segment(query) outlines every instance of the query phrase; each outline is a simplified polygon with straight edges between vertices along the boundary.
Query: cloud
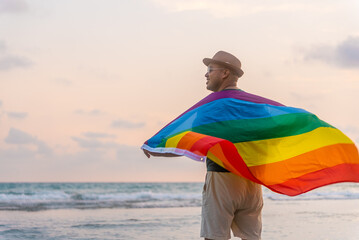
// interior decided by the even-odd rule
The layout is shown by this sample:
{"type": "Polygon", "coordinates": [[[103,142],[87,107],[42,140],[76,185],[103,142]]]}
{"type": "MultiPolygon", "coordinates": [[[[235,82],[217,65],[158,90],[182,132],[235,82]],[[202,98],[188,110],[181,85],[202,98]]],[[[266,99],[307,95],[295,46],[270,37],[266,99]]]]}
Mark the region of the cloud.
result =
{"type": "Polygon", "coordinates": [[[41,141],[38,140],[36,144],[38,149],[37,148],[37,153],[45,155],[49,155],[53,153],[52,149],[48,146],[45,142],[41,141]]]}
{"type": "Polygon", "coordinates": [[[306,53],[304,59],[308,61],[309,60],[316,60],[340,67],[347,68],[359,68],[359,37],[352,37],[352,36],[335,46],[325,45],[321,45],[314,47],[306,53]]]}
{"type": "MultiPolygon", "coordinates": [[[[11,112],[3,110],[4,111],[0,111],[0,116],[2,115],[6,115],[10,118],[17,119],[25,119],[28,115],[28,113],[24,112],[11,112]]],[[[3,103],[0,99],[0,110],[2,107],[3,103]]]]}
{"type": "Polygon", "coordinates": [[[9,144],[21,146],[26,145],[35,145],[37,148],[37,153],[42,154],[50,154],[52,153],[52,149],[45,143],[34,136],[18,129],[12,128],[9,131],[8,135],[5,139],[5,142],[9,144]]]}
{"type": "MultiPolygon", "coordinates": [[[[22,147],[23,146],[18,146],[17,148],[7,149],[1,149],[0,154],[0,158],[2,161],[7,160],[21,160],[25,159],[28,160],[32,159],[36,156],[36,152],[30,149],[22,147]]],[[[2,174],[4,174],[3,172],[2,174]]]]}
{"type": "Polygon", "coordinates": [[[9,70],[16,68],[26,68],[32,65],[33,64],[31,61],[24,57],[22,57],[11,55],[7,55],[0,58],[0,71],[4,71],[9,70]]]}
{"type": "Polygon", "coordinates": [[[343,65],[341,66],[354,67],[359,67],[359,37],[350,37],[342,43],[337,47],[336,52],[338,57],[338,61],[343,65]]]}
{"type": "Polygon", "coordinates": [[[9,53],[8,54],[8,49],[5,42],[1,40],[0,41],[0,71],[7,71],[16,68],[26,68],[31,66],[32,64],[34,63],[25,57],[19,56],[9,53]]]}
{"type": "Polygon", "coordinates": [[[26,1],[24,0],[0,0],[0,14],[3,13],[18,13],[23,12],[28,10],[28,5],[26,1]]]}
{"type": "Polygon", "coordinates": [[[79,146],[83,148],[102,148],[103,146],[102,142],[99,141],[94,139],[89,139],[76,137],[72,137],[72,141],[73,140],[78,143],[79,146]]]}
{"type": "Polygon", "coordinates": [[[72,139],[74,141],[82,148],[92,150],[106,149],[110,149],[117,148],[118,146],[117,142],[111,141],[113,139],[117,136],[110,134],[98,132],[89,132],[91,131],[87,132],[82,133],[82,137],[73,136],[72,139]],[[107,141],[109,138],[110,140],[110,141],[107,141]]]}
{"type": "Polygon", "coordinates": [[[114,138],[117,136],[110,134],[105,133],[93,132],[86,132],[82,134],[84,135],[84,136],[88,138],[114,138]]]}
{"type": "Polygon", "coordinates": [[[105,113],[101,111],[102,110],[94,109],[90,111],[86,111],[81,109],[79,109],[74,112],[77,114],[82,115],[97,116],[102,115],[105,113]]]}
{"type": "Polygon", "coordinates": [[[72,137],[72,141],[73,140],[78,143],[79,146],[86,149],[103,149],[114,148],[118,146],[118,144],[114,142],[106,142],[96,139],[92,138],[88,138],[72,137]]]}
{"type": "Polygon", "coordinates": [[[5,142],[9,144],[35,144],[37,141],[37,139],[31,135],[27,133],[17,129],[13,128],[11,128],[8,135],[5,139],[5,142]]]}
{"type": "Polygon", "coordinates": [[[70,80],[63,78],[57,78],[53,80],[58,84],[63,86],[68,87],[73,85],[73,82],[70,80]]]}
{"type": "Polygon", "coordinates": [[[126,128],[130,129],[137,128],[141,128],[145,126],[145,123],[143,122],[132,122],[124,120],[118,119],[120,120],[116,120],[112,122],[111,126],[114,128],[126,128]]]}
{"type": "Polygon", "coordinates": [[[2,40],[0,40],[0,53],[4,53],[6,50],[6,45],[4,41],[2,40]]]}
{"type": "Polygon", "coordinates": [[[18,119],[25,119],[27,117],[28,113],[24,112],[7,112],[8,117],[18,119]]]}

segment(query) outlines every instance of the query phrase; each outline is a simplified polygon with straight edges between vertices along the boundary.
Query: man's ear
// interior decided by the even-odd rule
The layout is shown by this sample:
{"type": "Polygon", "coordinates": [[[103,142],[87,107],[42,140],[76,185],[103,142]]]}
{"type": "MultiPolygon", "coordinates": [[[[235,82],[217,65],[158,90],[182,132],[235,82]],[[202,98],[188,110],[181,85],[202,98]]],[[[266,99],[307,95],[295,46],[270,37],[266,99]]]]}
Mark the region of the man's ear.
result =
{"type": "Polygon", "coordinates": [[[229,77],[230,73],[230,70],[226,69],[224,69],[223,74],[223,76],[225,79],[229,77]]]}

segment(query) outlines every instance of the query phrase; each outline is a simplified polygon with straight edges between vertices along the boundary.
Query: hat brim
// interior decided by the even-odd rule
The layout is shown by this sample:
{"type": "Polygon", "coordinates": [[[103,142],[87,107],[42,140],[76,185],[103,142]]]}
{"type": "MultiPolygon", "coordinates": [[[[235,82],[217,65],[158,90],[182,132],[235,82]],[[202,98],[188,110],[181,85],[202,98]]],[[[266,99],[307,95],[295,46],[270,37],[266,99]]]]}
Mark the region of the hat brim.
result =
{"type": "Polygon", "coordinates": [[[240,77],[244,74],[243,70],[239,68],[225,62],[219,61],[209,58],[205,58],[204,57],[203,62],[207,67],[210,63],[214,63],[217,64],[222,65],[228,68],[238,75],[238,77],[240,77]]]}

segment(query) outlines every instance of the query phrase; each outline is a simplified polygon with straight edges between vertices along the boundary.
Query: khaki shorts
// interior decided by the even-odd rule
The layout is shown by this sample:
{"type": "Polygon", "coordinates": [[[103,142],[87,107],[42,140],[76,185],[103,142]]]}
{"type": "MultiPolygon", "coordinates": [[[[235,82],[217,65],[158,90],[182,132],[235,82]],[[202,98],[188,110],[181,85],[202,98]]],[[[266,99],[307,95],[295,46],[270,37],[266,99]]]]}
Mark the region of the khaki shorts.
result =
{"type": "Polygon", "coordinates": [[[231,228],[234,236],[249,240],[260,240],[262,227],[261,212],[263,206],[262,191],[261,186],[248,180],[234,174],[225,172],[209,172],[207,174],[202,196],[202,212],[201,237],[211,239],[219,240],[231,238],[230,232],[231,228]]]}

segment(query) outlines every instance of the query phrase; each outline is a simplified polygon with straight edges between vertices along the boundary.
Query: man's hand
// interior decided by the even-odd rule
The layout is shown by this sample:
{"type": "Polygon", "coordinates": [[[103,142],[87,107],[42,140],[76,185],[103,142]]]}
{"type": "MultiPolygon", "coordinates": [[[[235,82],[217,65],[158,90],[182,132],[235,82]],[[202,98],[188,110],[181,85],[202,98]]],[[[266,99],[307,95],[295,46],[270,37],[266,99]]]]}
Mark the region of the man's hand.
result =
{"type": "Polygon", "coordinates": [[[144,149],[143,150],[144,153],[149,159],[150,157],[151,156],[149,151],[144,149]]]}
{"type": "Polygon", "coordinates": [[[178,157],[181,155],[178,155],[170,153],[163,153],[151,152],[145,149],[143,149],[144,154],[145,154],[149,159],[151,155],[157,157],[178,157]]]}

